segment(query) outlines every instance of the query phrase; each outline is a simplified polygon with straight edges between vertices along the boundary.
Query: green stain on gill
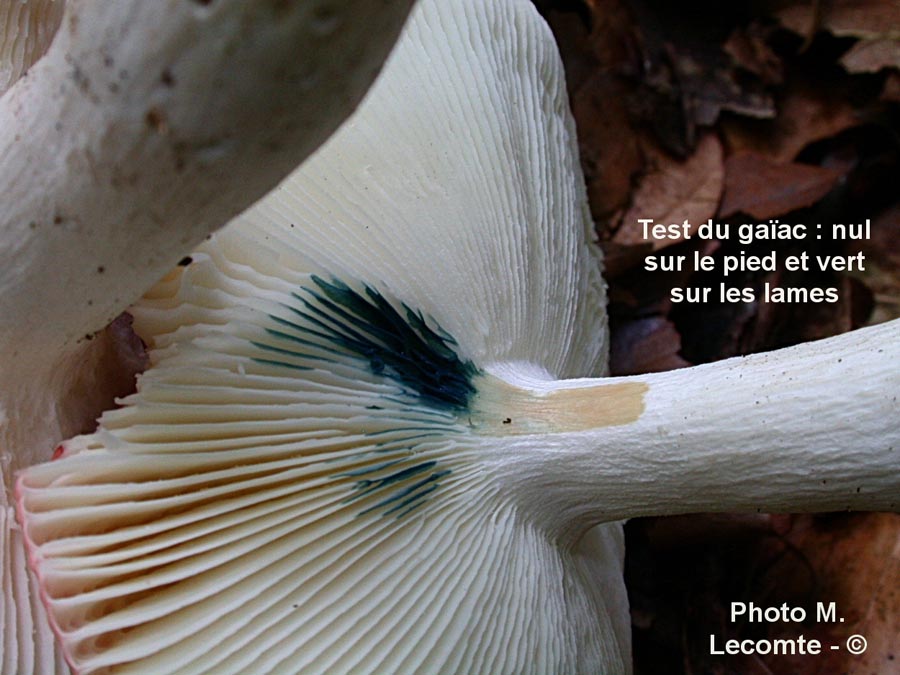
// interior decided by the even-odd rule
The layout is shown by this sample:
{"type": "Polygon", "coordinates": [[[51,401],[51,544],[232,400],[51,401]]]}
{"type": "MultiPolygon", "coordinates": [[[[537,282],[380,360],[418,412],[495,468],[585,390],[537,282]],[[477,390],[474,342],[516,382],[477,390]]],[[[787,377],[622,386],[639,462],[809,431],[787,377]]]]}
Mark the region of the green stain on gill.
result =
{"type": "MultiPolygon", "coordinates": [[[[302,371],[333,370],[349,357],[374,374],[399,384],[404,394],[379,396],[379,403],[360,406],[383,423],[387,418],[397,426],[369,431],[364,436],[375,437],[396,434],[400,437],[376,444],[374,453],[388,460],[335,474],[335,478],[356,478],[346,504],[364,497],[378,500],[359,512],[359,516],[376,512],[401,518],[422,505],[451,471],[437,466],[437,460],[421,461],[410,466],[410,457],[431,440],[462,432],[455,423],[467,410],[476,390],[472,380],[481,372],[472,362],[458,357],[458,342],[435,322],[402,302],[394,304],[368,285],[358,292],[336,278],[329,282],[313,275],[309,286],[304,285],[291,295],[295,302],[284,305],[289,317],[269,315],[275,326],[266,328],[267,342],[254,341],[252,345],[273,355],[252,359],[257,362],[302,371]],[[421,405],[417,407],[408,398],[411,394],[421,405]]],[[[374,451],[370,450],[333,460],[337,463],[355,464],[374,451]]]]}
{"type": "MultiPolygon", "coordinates": [[[[278,354],[300,358],[305,358],[305,354],[291,350],[280,348],[262,343],[251,341],[251,344],[260,349],[278,354]]],[[[282,361],[259,358],[258,357],[253,360],[262,363],[268,363],[278,365],[283,365],[302,370],[312,370],[312,366],[304,366],[286,363],[282,361]]]]}
{"type": "Polygon", "coordinates": [[[286,362],[270,359],[254,358],[253,361],[263,364],[270,365],[304,371],[309,371],[313,369],[311,367],[292,364],[286,362]]]}
{"type": "MultiPolygon", "coordinates": [[[[357,517],[381,511],[383,516],[394,514],[399,518],[407,514],[423,503],[426,497],[440,486],[439,480],[452,472],[448,469],[434,471],[410,484],[410,480],[430,471],[439,464],[435,459],[397,470],[377,478],[363,478],[354,484],[355,493],[343,501],[345,505],[371,495],[385,495],[374,504],[358,512],[357,517]]],[[[358,477],[377,473],[405,461],[401,459],[361,469],[345,472],[339,475],[350,477],[358,477]]]]}
{"type": "MultiPolygon", "coordinates": [[[[421,499],[439,486],[438,480],[443,477],[450,474],[449,470],[434,472],[428,476],[416,482],[401,489],[395,491],[390,496],[367,508],[360,512],[359,515],[364,515],[380,509],[406,497],[407,498],[395,506],[399,507],[404,506],[421,499]]],[[[395,509],[391,509],[383,513],[385,516],[390,513],[395,509]]]]}
{"type": "MultiPolygon", "coordinates": [[[[422,432],[431,433],[435,431],[434,427],[428,426],[414,426],[410,427],[398,427],[365,433],[365,436],[369,437],[373,437],[390,434],[403,431],[404,432],[422,432]]],[[[443,433],[442,429],[441,433],[443,433]]]]}
{"type": "Polygon", "coordinates": [[[462,360],[451,347],[456,342],[440,328],[431,328],[423,316],[402,303],[403,315],[380,293],[371,287],[365,287],[365,297],[340,281],[327,282],[313,275],[312,280],[318,289],[302,288],[303,294],[295,293],[294,297],[303,304],[304,309],[290,308],[293,312],[305,319],[310,325],[297,325],[297,330],[325,341],[329,346],[365,359],[373,373],[388,377],[417,394],[423,402],[436,408],[461,412],[467,409],[475,390],[472,380],[480,371],[472,362],[462,360]]]}
{"type": "Polygon", "coordinates": [[[410,506],[396,515],[397,519],[401,518],[413,510],[422,503],[426,496],[440,487],[440,483],[434,483],[422,491],[387,510],[384,514],[386,516],[407,506],[410,506]]]}
{"type": "Polygon", "coordinates": [[[373,479],[364,479],[357,482],[356,486],[361,492],[353,498],[362,496],[370,492],[407,479],[430,469],[434,467],[438,462],[431,460],[396,472],[383,478],[373,479]]]}
{"type": "Polygon", "coordinates": [[[363,467],[359,469],[354,469],[340,473],[338,476],[354,477],[373,473],[396,465],[404,461],[404,458],[400,458],[385,462],[376,465],[363,467]]]}

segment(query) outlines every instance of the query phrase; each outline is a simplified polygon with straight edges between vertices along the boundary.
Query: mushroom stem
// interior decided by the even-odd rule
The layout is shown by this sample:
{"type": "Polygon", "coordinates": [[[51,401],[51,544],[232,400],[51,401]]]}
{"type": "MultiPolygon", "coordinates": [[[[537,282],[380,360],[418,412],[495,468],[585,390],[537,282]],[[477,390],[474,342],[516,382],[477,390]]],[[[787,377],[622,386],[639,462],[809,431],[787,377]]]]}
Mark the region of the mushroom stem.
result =
{"type": "Polygon", "coordinates": [[[412,1],[344,0],[326,3],[233,1],[161,3],[133,1],[111,3],[69,2],[56,37],[45,56],[0,99],[0,191],[5,197],[0,223],[0,354],[29,370],[106,325],[212,231],[264,195],[325,140],[358,103],[393,45],[412,1]]]}
{"type": "Polygon", "coordinates": [[[580,531],[596,523],[638,516],[714,511],[784,512],[846,510],[896,510],[900,504],[900,379],[900,320],[817,342],[681,370],[636,377],[530,383],[530,401],[501,407],[492,401],[493,419],[503,415],[510,433],[519,428],[528,451],[497,455],[498,471],[517,484],[509,491],[540,512],[543,520],[580,531]],[[564,397],[569,415],[559,415],[559,397],[564,397]],[[543,425],[544,434],[527,433],[529,425],[534,431],[543,425]]]}

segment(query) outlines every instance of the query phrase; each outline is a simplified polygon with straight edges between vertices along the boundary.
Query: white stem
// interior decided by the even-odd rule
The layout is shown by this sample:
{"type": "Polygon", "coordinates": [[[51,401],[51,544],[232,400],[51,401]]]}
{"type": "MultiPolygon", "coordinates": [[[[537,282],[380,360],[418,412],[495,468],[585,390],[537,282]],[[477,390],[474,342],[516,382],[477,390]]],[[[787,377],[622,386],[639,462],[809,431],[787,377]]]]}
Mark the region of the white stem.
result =
{"type": "MultiPolygon", "coordinates": [[[[514,484],[509,489],[556,528],[580,530],[595,523],[638,516],[713,511],[771,511],[900,510],[900,320],[832,338],[781,350],[692,368],[633,378],[562,381],[542,385],[531,383],[531,398],[544,402],[544,411],[554,411],[553,401],[563,396],[570,402],[585,396],[573,418],[552,412],[545,422],[552,433],[523,435],[510,444],[515,452],[497,454],[497,471],[514,484]]],[[[515,410],[508,414],[510,428],[517,422],[515,410]]],[[[523,423],[529,413],[520,405],[523,423]]]]}
{"type": "Polygon", "coordinates": [[[374,78],[398,34],[412,1],[336,0],[329,2],[251,2],[239,0],[161,2],[70,0],[55,40],[45,56],[0,99],[0,262],[0,352],[6,360],[37,367],[86,334],[101,329],[206,236],[269,191],[319,145],[354,108],[374,78]]]}

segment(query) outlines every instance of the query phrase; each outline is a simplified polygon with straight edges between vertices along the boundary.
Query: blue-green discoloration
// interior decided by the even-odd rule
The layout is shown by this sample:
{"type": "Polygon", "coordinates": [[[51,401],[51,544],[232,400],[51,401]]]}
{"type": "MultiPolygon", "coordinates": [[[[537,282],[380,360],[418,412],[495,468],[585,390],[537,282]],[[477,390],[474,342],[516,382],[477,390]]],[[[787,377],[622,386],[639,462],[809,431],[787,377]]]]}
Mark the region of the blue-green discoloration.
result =
{"type": "Polygon", "coordinates": [[[335,278],[330,282],[311,275],[312,286],[303,286],[292,295],[296,302],[284,306],[294,317],[269,316],[276,326],[265,331],[277,344],[252,343],[267,354],[254,359],[260,363],[305,371],[347,363],[346,358],[357,359],[374,374],[394,381],[423,405],[417,407],[406,397],[380,396],[382,404],[360,406],[383,422],[385,412],[397,426],[372,429],[365,436],[400,435],[389,441],[336,462],[358,464],[376,453],[386,459],[335,474],[335,478],[353,478],[353,494],[345,501],[349,503],[366,498],[366,506],[357,515],[377,513],[402,517],[425,502],[427,496],[441,485],[440,480],[452,473],[435,459],[415,462],[411,457],[427,439],[444,438],[461,431],[455,424],[476,392],[472,379],[480,372],[474,364],[457,356],[455,339],[435,323],[403,303],[397,307],[369,285],[360,293],[335,278]]]}
{"type": "Polygon", "coordinates": [[[424,403],[439,408],[461,411],[466,409],[475,390],[471,380],[479,371],[470,361],[462,361],[454,350],[455,341],[441,329],[430,327],[422,314],[402,304],[402,314],[375,289],[366,286],[364,296],[338,280],[329,283],[318,277],[312,276],[317,289],[305,288],[293,295],[303,304],[304,309],[291,309],[308,322],[310,326],[297,326],[301,331],[330,343],[334,349],[355,354],[367,360],[372,373],[385,375],[417,393],[424,403]]]}
{"type": "MultiPolygon", "coordinates": [[[[426,496],[440,486],[439,480],[452,472],[446,468],[433,471],[439,463],[435,460],[430,460],[394,472],[380,478],[358,480],[355,485],[356,494],[346,500],[350,502],[376,492],[386,496],[373,505],[361,511],[359,516],[384,509],[383,516],[396,513],[398,517],[406,514],[422,502],[426,496]],[[429,474],[420,478],[416,478],[425,473],[429,474]],[[413,483],[408,482],[416,477],[413,483]]],[[[364,475],[357,472],[355,475],[364,475]]]]}

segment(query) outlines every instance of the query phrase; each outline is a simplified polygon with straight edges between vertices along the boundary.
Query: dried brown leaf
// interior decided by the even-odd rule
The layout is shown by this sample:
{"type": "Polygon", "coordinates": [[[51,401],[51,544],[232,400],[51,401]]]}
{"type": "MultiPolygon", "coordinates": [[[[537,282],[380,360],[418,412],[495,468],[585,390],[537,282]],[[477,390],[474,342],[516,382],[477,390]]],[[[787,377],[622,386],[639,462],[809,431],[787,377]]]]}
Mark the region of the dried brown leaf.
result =
{"type": "Polygon", "coordinates": [[[896,72],[889,72],[886,78],[881,92],[879,97],[881,101],[892,102],[900,102],[900,73],[896,72]]]}
{"type": "Polygon", "coordinates": [[[844,173],[839,169],[795,163],[777,163],[762,155],[752,152],[742,152],[729,157],[725,164],[725,186],[719,216],[725,218],[738,213],[745,213],[759,220],[763,220],[814,204],[827,194],[844,173]]]}
{"type": "Polygon", "coordinates": [[[791,161],[809,144],[832,136],[860,123],[860,114],[854,106],[830,89],[798,81],[790,83],[777,105],[778,111],[776,119],[772,121],[760,121],[731,118],[723,122],[726,144],[731,154],[743,151],[752,151],[765,154],[773,160],[779,162],[791,161]]]}
{"type": "Polygon", "coordinates": [[[874,306],[872,324],[900,318],[900,204],[895,204],[874,218],[871,224],[871,240],[861,242],[860,249],[866,254],[866,270],[860,275],[861,279],[874,294],[874,306]]]}
{"type": "Polygon", "coordinates": [[[674,82],[662,82],[664,92],[672,88],[676,89],[682,97],[682,104],[690,122],[699,127],[713,126],[723,110],[759,119],[772,118],[775,112],[770,96],[756,87],[749,87],[736,76],[732,60],[719,48],[711,49],[705,44],[699,45],[686,41],[667,43],[665,54],[672,71],[674,82]]]}
{"type": "MultiPolygon", "coordinates": [[[[759,119],[772,118],[775,112],[771,97],[758,79],[746,76],[724,50],[723,44],[734,31],[735,16],[727,12],[684,12],[675,5],[666,5],[650,0],[632,0],[631,4],[642,40],[643,56],[640,73],[642,78],[641,96],[635,103],[635,109],[667,151],[681,158],[689,157],[706,128],[715,124],[723,111],[759,119]]],[[[747,45],[748,52],[755,48],[747,45]]]]}
{"type": "Polygon", "coordinates": [[[654,251],[650,243],[638,245],[621,245],[615,242],[607,240],[601,240],[604,252],[604,276],[607,281],[613,280],[629,271],[642,265],[645,257],[654,251]]]}
{"type": "Polygon", "coordinates": [[[736,65],[756,75],[767,84],[781,84],[784,78],[783,65],[780,57],[772,50],[767,41],[767,35],[760,23],[754,23],[748,26],[740,28],[733,31],[723,46],[724,51],[731,57],[736,65]]]}
{"type": "Polygon", "coordinates": [[[877,72],[883,68],[892,67],[900,67],[900,41],[893,38],[877,38],[869,40],[862,40],[856,43],[841,59],[841,63],[849,73],[877,72]]]}
{"type": "Polygon", "coordinates": [[[644,156],[624,103],[625,88],[620,81],[599,71],[596,76],[585,83],[573,97],[572,104],[578,130],[580,152],[592,214],[597,221],[604,221],[627,204],[631,193],[634,177],[640,173],[644,165],[644,156]]]}
{"type": "MultiPolygon", "coordinates": [[[[809,639],[819,639],[825,647],[820,655],[784,655],[763,657],[774,673],[791,673],[795,675],[819,675],[823,673],[888,674],[900,672],[900,656],[896,639],[900,632],[900,515],[884,513],[837,516],[797,516],[786,539],[806,563],[801,567],[812,572],[811,586],[814,590],[813,602],[836,603],[837,615],[845,620],[837,623],[772,624],[773,637],[792,637],[801,633],[809,639]],[[868,643],[865,653],[859,656],[851,655],[844,646],[851,635],[863,635],[868,643]]],[[[793,572],[784,566],[777,566],[770,571],[770,583],[790,593],[789,580],[793,572]]],[[[796,568],[793,573],[801,577],[804,572],[796,568]]],[[[815,606],[807,600],[814,616],[815,606]]],[[[786,597],[789,603],[801,599],[786,597]]],[[[793,557],[794,567],[801,568],[793,557]]]]}
{"type": "Polygon", "coordinates": [[[775,13],[776,18],[783,26],[800,35],[809,36],[818,30],[824,29],[838,36],[858,37],[870,39],[900,32],[900,0],[833,0],[826,2],[819,0],[806,0],[808,1],[790,3],[775,13]]]}
{"type": "Polygon", "coordinates": [[[679,355],[681,345],[680,336],[671,322],[659,316],[654,316],[635,320],[618,327],[612,335],[610,362],[610,373],[615,376],[629,375],[667,371],[691,365],[679,355]]]}
{"type": "Polygon", "coordinates": [[[580,150],[592,213],[597,223],[604,223],[627,204],[634,179],[643,169],[643,156],[627,105],[637,85],[622,74],[633,72],[641,60],[634,46],[634,28],[621,0],[594,0],[587,9],[589,21],[577,13],[550,11],[548,18],[557,40],[565,65],[573,112],[577,124],[580,150]]]}
{"type": "MultiPolygon", "coordinates": [[[[651,144],[645,144],[645,150],[651,158],[652,169],[643,177],[633,197],[631,205],[621,220],[622,224],[613,239],[616,243],[624,245],[645,243],[639,219],[652,219],[658,223],[681,223],[686,220],[695,226],[709,219],[715,214],[723,188],[724,171],[722,146],[715,134],[707,134],[700,140],[694,153],[685,161],[677,161],[651,144]]],[[[654,248],[672,244],[673,240],[653,241],[654,248]]]]}

